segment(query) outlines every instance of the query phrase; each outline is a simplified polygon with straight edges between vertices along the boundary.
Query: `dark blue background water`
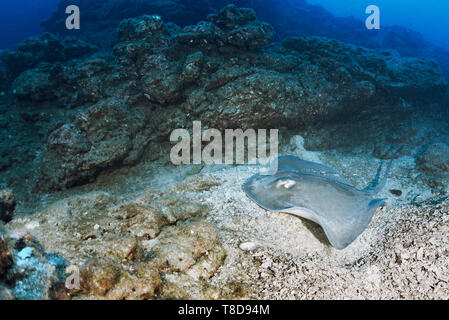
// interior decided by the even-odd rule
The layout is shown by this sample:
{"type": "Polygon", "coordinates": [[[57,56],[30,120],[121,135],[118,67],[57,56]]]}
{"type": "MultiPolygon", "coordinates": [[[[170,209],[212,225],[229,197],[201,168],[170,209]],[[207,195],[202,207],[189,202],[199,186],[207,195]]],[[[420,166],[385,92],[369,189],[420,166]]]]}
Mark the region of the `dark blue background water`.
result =
{"type": "Polygon", "coordinates": [[[13,46],[16,43],[30,36],[36,35],[42,32],[40,25],[40,22],[49,17],[52,12],[56,9],[59,0],[0,0],[0,48],[4,48],[13,46]]]}
{"type": "MultiPolygon", "coordinates": [[[[381,10],[381,19],[382,25],[390,25],[397,24],[411,28],[420,32],[429,40],[449,50],[449,1],[441,0],[340,0],[309,0],[309,3],[322,5],[335,15],[344,17],[350,15],[364,20],[366,16],[365,11],[366,5],[375,4],[379,6],[381,10]]],[[[10,47],[20,41],[27,37],[41,33],[40,22],[49,16],[56,8],[57,0],[0,0],[0,48],[10,47]]],[[[101,0],[91,0],[94,1],[103,1],[101,0]]]]}
{"type": "Polygon", "coordinates": [[[449,49],[449,0],[307,0],[312,4],[319,4],[335,15],[341,17],[346,17],[351,15],[359,19],[365,20],[367,16],[365,10],[367,6],[373,4],[379,6],[381,13],[381,25],[400,25],[420,32],[428,40],[446,49],[449,49]]]}

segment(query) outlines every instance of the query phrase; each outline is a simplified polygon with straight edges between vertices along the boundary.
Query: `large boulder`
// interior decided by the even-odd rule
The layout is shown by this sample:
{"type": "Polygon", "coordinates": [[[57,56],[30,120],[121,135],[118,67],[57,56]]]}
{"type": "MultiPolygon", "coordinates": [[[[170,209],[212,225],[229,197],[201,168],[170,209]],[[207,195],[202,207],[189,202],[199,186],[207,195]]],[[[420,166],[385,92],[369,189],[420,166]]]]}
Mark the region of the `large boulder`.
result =
{"type": "Polygon", "coordinates": [[[288,38],[283,41],[283,47],[295,50],[297,55],[303,59],[310,61],[319,66],[326,74],[326,78],[337,83],[346,83],[350,81],[369,81],[375,85],[378,93],[383,93],[387,90],[389,96],[405,98],[409,102],[417,102],[444,101],[447,82],[440,67],[432,58],[419,58],[401,57],[396,51],[388,50],[372,50],[343,43],[339,41],[321,37],[302,37],[300,38],[288,38]]]}
{"type": "Polygon", "coordinates": [[[7,222],[9,222],[12,218],[15,211],[16,202],[15,197],[12,191],[7,189],[2,189],[4,190],[0,190],[0,221],[7,222]]]}
{"type": "Polygon", "coordinates": [[[99,49],[98,48],[81,40],[72,37],[66,39],[62,42],[51,33],[45,33],[39,36],[29,38],[19,43],[13,50],[3,50],[0,55],[0,58],[4,66],[6,74],[10,79],[14,79],[24,71],[35,67],[38,63],[45,62],[51,63],[69,60],[91,54],[99,49]]]}
{"type": "Polygon", "coordinates": [[[218,27],[225,31],[223,41],[227,44],[250,49],[257,49],[269,43],[274,37],[274,31],[271,25],[258,21],[255,13],[252,9],[244,8],[239,9],[234,5],[230,4],[224,8],[218,13],[209,15],[208,20],[218,27]]]}
{"type": "Polygon", "coordinates": [[[251,50],[258,49],[268,44],[274,37],[274,31],[270,24],[258,21],[253,9],[242,8],[238,8],[234,5],[228,5],[221,10],[216,14],[212,14],[208,16],[209,22],[200,22],[198,25],[185,27],[181,33],[177,34],[177,40],[182,43],[188,45],[196,45],[206,49],[213,47],[221,47],[232,46],[251,50]]]}
{"type": "Polygon", "coordinates": [[[145,133],[145,129],[149,122],[150,116],[148,109],[136,108],[131,110],[117,99],[112,98],[103,100],[77,115],[73,122],[65,124],[51,133],[45,150],[40,160],[40,171],[39,181],[36,186],[37,190],[54,189],[62,189],[91,181],[102,170],[108,169],[125,164],[132,164],[139,160],[144,149],[149,143],[151,136],[145,133]]]}
{"type": "Polygon", "coordinates": [[[75,35],[87,41],[103,47],[111,47],[116,43],[117,39],[116,29],[123,19],[134,18],[146,14],[155,14],[159,15],[166,21],[172,21],[182,25],[192,24],[206,17],[213,9],[215,2],[208,0],[163,0],[159,1],[147,0],[111,0],[99,2],[93,2],[89,0],[61,0],[58,5],[58,8],[48,20],[41,23],[44,29],[50,32],[57,34],[62,37],[75,35]],[[82,11],[83,17],[81,30],[69,30],[60,27],[64,25],[67,16],[65,13],[65,8],[70,5],[78,5],[82,11]],[[100,25],[97,21],[101,21],[100,25]]]}
{"type": "Polygon", "coordinates": [[[22,99],[26,99],[38,102],[51,100],[55,100],[55,93],[58,84],[51,79],[49,72],[43,68],[37,68],[24,71],[12,84],[12,88],[13,92],[17,97],[22,99]]]}
{"type": "Polygon", "coordinates": [[[6,273],[8,269],[12,264],[12,252],[9,241],[9,237],[6,231],[3,226],[2,222],[0,222],[0,283],[2,282],[1,280],[4,276],[6,273]]]}

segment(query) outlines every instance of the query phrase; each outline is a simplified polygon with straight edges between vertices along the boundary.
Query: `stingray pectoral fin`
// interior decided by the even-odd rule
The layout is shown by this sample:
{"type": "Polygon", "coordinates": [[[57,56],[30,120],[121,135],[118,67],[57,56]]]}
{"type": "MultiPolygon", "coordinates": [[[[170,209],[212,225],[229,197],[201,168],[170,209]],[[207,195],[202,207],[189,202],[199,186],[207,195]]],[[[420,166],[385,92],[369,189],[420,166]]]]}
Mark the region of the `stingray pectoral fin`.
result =
{"type": "Polygon", "coordinates": [[[312,211],[308,209],[299,207],[291,207],[293,208],[289,208],[282,210],[278,211],[288,213],[292,215],[306,219],[314,222],[318,224],[320,224],[315,213],[312,211]]]}
{"type": "Polygon", "coordinates": [[[367,228],[380,204],[385,200],[383,199],[374,199],[369,202],[365,208],[361,208],[356,212],[353,213],[351,218],[343,222],[331,217],[324,219],[320,219],[319,223],[322,227],[332,245],[336,248],[341,250],[348,246],[367,228]]]}
{"type": "Polygon", "coordinates": [[[320,225],[323,229],[328,239],[332,246],[340,250],[345,248],[350,244],[364,231],[371,221],[374,214],[379,206],[385,199],[374,199],[368,203],[366,208],[355,214],[351,215],[352,217],[346,221],[342,221],[337,217],[342,216],[337,214],[325,217],[307,208],[296,207],[287,209],[281,211],[310,220],[320,225]]]}

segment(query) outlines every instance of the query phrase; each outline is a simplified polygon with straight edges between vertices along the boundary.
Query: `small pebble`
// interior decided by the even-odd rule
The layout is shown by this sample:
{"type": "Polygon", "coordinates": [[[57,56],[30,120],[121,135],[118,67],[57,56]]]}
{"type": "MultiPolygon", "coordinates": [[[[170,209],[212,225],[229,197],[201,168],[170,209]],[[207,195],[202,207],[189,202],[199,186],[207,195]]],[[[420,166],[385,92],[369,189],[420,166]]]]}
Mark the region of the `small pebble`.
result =
{"type": "Polygon", "coordinates": [[[31,258],[32,254],[34,250],[33,248],[29,247],[25,247],[18,253],[18,257],[23,260],[26,259],[31,258]]]}
{"type": "Polygon", "coordinates": [[[98,230],[100,227],[97,223],[94,227],[94,230],[98,230]]]}
{"type": "Polygon", "coordinates": [[[239,245],[239,248],[244,251],[253,251],[257,248],[257,244],[253,242],[244,242],[239,245]]]}
{"type": "Polygon", "coordinates": [[[390,193],[397,197],[400,197],[402,195],[402,191],[400,190],[399,190],[394,189],[390,190],[390,193]]]}
{"type": "Polygon", "coordinates": [[[26,228],[30,230],[33,230],[39,227],[40,223],[39,225],[39,222],[35,221],[33,221],[28,223],[25,225],[25,229],[26,228]]]}

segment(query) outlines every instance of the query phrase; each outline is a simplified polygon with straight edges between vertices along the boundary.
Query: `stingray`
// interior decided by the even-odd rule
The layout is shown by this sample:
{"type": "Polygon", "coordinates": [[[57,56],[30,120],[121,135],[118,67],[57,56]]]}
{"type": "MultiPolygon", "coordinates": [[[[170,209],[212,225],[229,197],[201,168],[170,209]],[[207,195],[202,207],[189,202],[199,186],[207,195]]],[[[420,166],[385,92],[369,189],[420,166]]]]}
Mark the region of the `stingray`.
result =
{"type": "Polygon", "coordinates": [[[331,245],[338,249],[343,249],[355,240],[367,227],[377,209],[386,199],[374,198],[385,185],[393,160],[389,161],[384,177],[380,178],[383,162],[381,162],[374,179],[366,189],[357,189],[343,176],[332,168],[322,164],[306,161],[292,155],[284,155],[278,157],[278,168],[275,174],[271,175],[256,174],[245,181],[242,187],[247,196],[261,207],[269,211],[289,213],[318,223],[324,231],[331,245]]]}

